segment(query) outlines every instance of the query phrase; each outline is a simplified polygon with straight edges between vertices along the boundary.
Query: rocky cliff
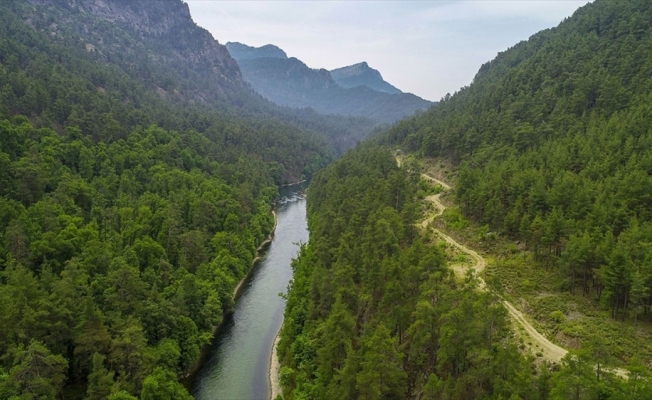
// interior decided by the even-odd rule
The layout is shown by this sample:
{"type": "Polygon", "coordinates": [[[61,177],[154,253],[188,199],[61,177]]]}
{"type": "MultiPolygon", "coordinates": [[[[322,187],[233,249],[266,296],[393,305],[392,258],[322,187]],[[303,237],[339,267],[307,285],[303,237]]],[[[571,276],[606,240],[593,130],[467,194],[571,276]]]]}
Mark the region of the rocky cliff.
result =
{"type": "Polygon", "coordinates": [[[344,87],[326,69],[313,69],[294,57],[288,58],[280,48],[270,45],[257,48],[230,42],[227,47],[240,66],[244,80],[250,84],[252,88],[266,98],[280,105],[296,108],[311,108],[320,113],[348,116],[365,117],[381,123],[390,123],[429,107],[433,104],[412,94],[404,93],[385,82],[379,72],[371,68],[365,63],[343,69],[338,75],[348,78],[347,82],[364,81],[370,84],[354,84],[344,87]]]}
{"type": "Polygon", "coordinates": [[[123,0],[29,0],[32,5],[39,6],[29,18],[29,22],[51,31],[51,35],[65,37],[75,36],[87,50],[97,52],[103,60],[119,64],[122,68],[127,67],[150,80],[150,84],[159,87],[162,95],[182,97],[188,100],[204,102],[231,96],[246,88],[237,64],[224,45],[215,40],[209,32],[195,24],[191,17],[188,5],[178,0],[141,1],[123,0]],[[49,17],[48,21],[42,20],[39,10],[45,10],[49,17]],[[172,85],[176,81],[181,85],[172,85]],[[171,72],[177,76],[169,76],[171,72]]]}

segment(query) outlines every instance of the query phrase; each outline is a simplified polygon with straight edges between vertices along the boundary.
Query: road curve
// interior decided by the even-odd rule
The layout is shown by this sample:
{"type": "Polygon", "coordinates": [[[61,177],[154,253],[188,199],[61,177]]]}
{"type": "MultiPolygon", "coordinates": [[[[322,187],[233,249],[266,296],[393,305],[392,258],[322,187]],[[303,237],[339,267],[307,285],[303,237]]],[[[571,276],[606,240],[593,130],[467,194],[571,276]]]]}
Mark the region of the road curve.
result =
{"type": "MultiPolygon", "coordinates": [[[[507,310],[511,319],[519,326],[522,327],[524,333],[530,340],[532,349],[541,353],[543,358],[549,361],[558,363],[568,352],[566,349],[556,345],[549,340],[528,322],[521,311],[515,308],[509,301],[505,300],[501,297],[501,301],[507,310]]],[[[486,260],[475,251],[458,242],[438,229],[431,227],[432,230],[446,242],[467,254],[475,261],[471,267],[474,271],[478,280],[480,290],[489,290],[484,280],[480,276],[481,272],[486,268],[486,260]]],[[[443,213],[446,207],[440,200],[441,193],[429,196],[425,199],[434,204],[437,210],[421,222],[421,226],[427,229],[432,221],[443,213]]],[[[433,177],[426,174],[420,174],[423,178],[439,185],[446,190],[450,190],[451,186],[433,177]]],[[[452,266],[455,273],[463,276],[466,272],[462,266],[452,266]]]]}

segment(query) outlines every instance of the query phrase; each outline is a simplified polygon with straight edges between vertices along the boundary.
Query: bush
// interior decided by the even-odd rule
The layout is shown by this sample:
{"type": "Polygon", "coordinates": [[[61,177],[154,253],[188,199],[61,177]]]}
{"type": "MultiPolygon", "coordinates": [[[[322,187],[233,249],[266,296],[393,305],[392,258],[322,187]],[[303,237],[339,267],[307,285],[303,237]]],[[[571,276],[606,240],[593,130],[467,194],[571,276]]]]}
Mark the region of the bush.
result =
{"type": "Polygon", "coordinates": [[[550,318],[557,323],[560,323],[564,321],[565,320],[565,316],[563,312],[559,310],[557,310],[550,313],[550,318]]]}

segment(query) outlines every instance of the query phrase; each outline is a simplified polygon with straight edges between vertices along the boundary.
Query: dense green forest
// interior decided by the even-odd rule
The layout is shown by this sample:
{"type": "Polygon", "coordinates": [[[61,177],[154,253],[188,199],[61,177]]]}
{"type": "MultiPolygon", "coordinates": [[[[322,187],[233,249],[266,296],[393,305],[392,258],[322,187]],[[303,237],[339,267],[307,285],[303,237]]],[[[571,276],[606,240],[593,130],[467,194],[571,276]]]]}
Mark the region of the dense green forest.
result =
{"type": "Polygon", "coordinates": [[[431,238],[418,234],[415,224],[422,215],[417,194],[419,174],[398,168],[388,150],[364,145],[348,153],[340,160],[315,176],[308,192],[310,242],[302,248],[299,258],[293,263],[294,277],[290,287],[279,349],[282,364],[281,377],[285,399],[409,399],[647,399],[652,397],[652,387],[646,367],[638,360],[632,361],[630,379],[626,382],[614,377],[604,365],[608,360],[603,343],[597,341],[579,353],[571,353],[555,368],[520,354],[522,347],[514,336],[499,298],[491,292],[478,290],[477,281],[471,276],[459,281],[448,268],[443,248],[431,243],[431,238]]]}
{"type": "Polygon", "coordinates": [[[310,240],[295,263],[279,350],[284,367],[280,373],[286,399],[326,398],[539,399],[652,399],[647,360],[628,356],[628,380],[621,380],[608,373],[615,344],[598,335],[582,343],[581,350],[572,351],[556,366],[523,355],[526,346],[513,336],[495,292],[478,291],[472,277],[457,281],[446,267],[443,249],[413,230],[420,213],[416,164],[405,170],[399,169],[383,144],[429,158],[449,159],[456,166],[455,201],[465,216],[483,227],[481,241],[497,234],[513,243],[518,239],[537,266],[564,273],[565,279],[557,287],[594,298],[617,319],[649,320],[652,297],[650,176],[651,172],[650,97],[652,86],[652,3],[642,0],[595,0],[556,27],[537,34],[483,65],[472,83],[423,114],[397,123],[373,143],[353,150],[315,177],[308,192],[310,240]]]}
{"type": "Polygon", "coordinates": [[[185,20],[181,1],[158,2],[141,9],[138,2],[105,1],[110,12],[97,13],[76,1],[9,1],[0,3],[0,359],[0,399],[133,399],[182,399],[191,397],[176,379],[188,371],[232,304],[234,286],[249,270],[257,248],[273,227],[272,207],[279,185],[307,178],[372,129],[368,120],[320,117],[310,110],[290,111],[276,107],[254,94],[240,79],[237,65],[189,19],[185,20]],[[124,25],[120,15],[142,15],[142,20],[158,21],[158,25],[124,25]],[[177,36],[164,30],[177,22],[181,27],[177,36]]]}
{"type": "Polygon", "coordinates": [[[7,398],[13,394],[28,398],[55,398],[64,384],[81,388],[87,382],[87,398],[101,399],[122,390],[146,397],[148,382],[155,386],[174,378],[193,364],[227,309],[231,308],[233,287],[249,268],[258,245],[274,225],[269,207],[277,192],[271,177],[264,174],[265,163],[249,159],[235,165],[221,165],[210,156],[211,141],[196,133],[176,133],[154,127],[133,131],[126,140],[95,144],[73,127],[62,137],[49,128],[33,128],[25,119],[14,118],[14,123],[1,122],[2,195],[0,202],[1,229],[0,344],[4,373],[0,375],[0,392],[7,398]]]}
{"type": "Polygon", "coordinates": [[[652,165],[652,26],[652,3],[645,0],[598,0],[578,10],[556,28],[543,31],[499,55],[496,59],[482,66],[471,85],[446,98],[435,108],[419,117],[401,121],[382,140],[429,157],[444,157],[460,163],[455,199],[466,216],[509,238],[524,240],[537,262],[564,271],[566,290],[592,296],[611,310],[613,318],[651,319],[652,298],[652,223],[651,181],[652,165]]]}

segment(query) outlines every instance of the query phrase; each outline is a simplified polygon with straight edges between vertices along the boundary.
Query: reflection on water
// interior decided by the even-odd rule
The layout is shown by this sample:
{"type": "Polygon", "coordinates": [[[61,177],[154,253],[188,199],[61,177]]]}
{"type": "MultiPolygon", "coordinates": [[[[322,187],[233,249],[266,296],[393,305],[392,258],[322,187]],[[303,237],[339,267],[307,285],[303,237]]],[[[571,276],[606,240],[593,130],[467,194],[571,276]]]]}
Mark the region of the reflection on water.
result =
{"type": "Polygon", "coordinates": [[[259,263],[250,281],[246,283],[232,316],[226,322],[212,345],[210,354],[193,382],[191,393],[197,399],[209,400],[238,399],[269,399],[268,369],[272,346],[276,335],[282,323],[285,300],[278,294],[286,292],[287,286],[292,276],[291,259],[297,255],[298,243],[307,242],[308,238],[305,198],[302,193],[306,185],[297,185],[281,189],[281,198],[276,209],[277,213],[277,225],[274,237],[270,246],[259,263]]]}

